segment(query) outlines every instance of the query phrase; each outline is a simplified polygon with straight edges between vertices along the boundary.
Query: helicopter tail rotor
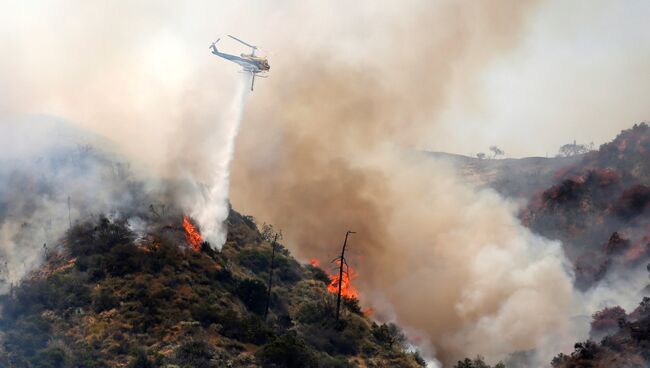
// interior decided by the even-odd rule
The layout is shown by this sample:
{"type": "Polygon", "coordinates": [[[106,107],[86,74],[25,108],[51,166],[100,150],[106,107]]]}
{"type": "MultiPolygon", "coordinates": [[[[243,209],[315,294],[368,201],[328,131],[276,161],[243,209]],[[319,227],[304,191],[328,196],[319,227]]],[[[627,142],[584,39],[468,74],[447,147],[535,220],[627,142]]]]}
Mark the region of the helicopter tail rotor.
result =
{"type": "Polygon", "coordinates": [[[216,43],[218,43],[220,39],[221,38],[216,38],[218,39],[211,43],[211,44],[209,48],[209,49],[216,48],[216,43]]]}

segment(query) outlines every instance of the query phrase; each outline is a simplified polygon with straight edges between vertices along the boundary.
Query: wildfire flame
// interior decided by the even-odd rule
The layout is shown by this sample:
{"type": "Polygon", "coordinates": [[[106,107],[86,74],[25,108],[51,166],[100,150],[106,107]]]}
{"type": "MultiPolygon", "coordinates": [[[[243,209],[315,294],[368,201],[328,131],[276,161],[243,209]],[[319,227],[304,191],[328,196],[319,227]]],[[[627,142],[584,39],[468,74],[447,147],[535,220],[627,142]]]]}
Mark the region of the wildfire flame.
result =
{"type": "MultiPolygon", "coordinates": [[[[341,284],[341,296],[348,299],[358,299],[358,291],[352,284],[351,280],[356,277],[356,273],[354,272],[352,268],[348,267],[346,272],[343,273],[341,284]]],[[[337,294],[339,285],[339,273],[338,271],[334,274],[330,275],[330,283],[327,288],[329,292],[337,294]]],[[[336,262],[340,264],[340,260],[336,262]]]]}
{"type": "Polygon", "coordinates": [[[309,264],[312,266],[316,267],[320,267],[320,261],[317,259],[313,258],[309,260],[309,264]]]}
{"type": "Polygon", "coordinates": [[[194,251],[198,252],[200,251],[203,240],[202,236],[199,232],[189,220],[188,216],[184,216],[183,221],[183,227],[185,231],[186,238],[188,242],[191,246],[194,251]]]}

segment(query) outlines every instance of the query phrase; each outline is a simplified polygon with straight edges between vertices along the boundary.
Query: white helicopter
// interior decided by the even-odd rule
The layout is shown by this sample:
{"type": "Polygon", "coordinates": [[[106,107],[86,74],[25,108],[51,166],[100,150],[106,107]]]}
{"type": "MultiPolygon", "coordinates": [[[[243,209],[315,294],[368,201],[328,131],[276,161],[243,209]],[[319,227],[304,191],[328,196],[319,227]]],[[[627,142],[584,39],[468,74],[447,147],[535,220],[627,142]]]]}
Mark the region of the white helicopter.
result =
{"type": "Polygon", "coordinates": [[[223,53],[216,48],[216,43],[221,39],[218,39],[211,44],[210,48],[213,54],[236,63],[242,66],[245,72],[250,72],[252,75],[251,92],[253,89],[256,76],[263,78],[267,76],[257,74],[267,72],[270,70],[270,66],[266,58],[257,56],[255,54],[257,47],[249,44],[233,36],[229,35],[227,36],[251,48],[251,54],[242,54],[239,56],[223,53]]]}

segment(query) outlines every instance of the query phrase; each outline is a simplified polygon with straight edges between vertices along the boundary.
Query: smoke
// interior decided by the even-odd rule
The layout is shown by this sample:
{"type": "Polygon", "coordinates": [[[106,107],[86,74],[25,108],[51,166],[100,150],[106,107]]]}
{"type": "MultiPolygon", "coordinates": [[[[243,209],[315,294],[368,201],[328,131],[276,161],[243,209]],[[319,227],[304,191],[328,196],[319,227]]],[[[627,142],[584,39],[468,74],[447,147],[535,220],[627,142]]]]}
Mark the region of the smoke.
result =
{"type": "MultiPolygon", "coordinates": [[[[233,207],[282,228],[288,246],[297,256],[332,259],[347,229],[357,232],[350,245],[352,265],[357,267],[362,300],[373,305],[380,316],[403,323],[446,363],[466,355],[482,354],[496,360],[511,352],[570,341],[578,334],[570,317],[584,311],[573,307],[577,298],[559,244],[534,236],[517,222],[514,205],[488,190],[479,191],[463,183],[449,165],[412,152],[409,147],[454,145],[468,147],[476,138],[462,120],[451,135],[439,123],[459,101],[470,112],[480,111],[488,99],[482,99],[483,72],[530,40],[526,37],[541,4],[537,1],[502,0],[489,2],[411,0],[404,2],[360,2],[244,1],[233,4],[210,2],[182,5],[162,2],[112,3],[100,8],[83,1],[70,1],[54,8],[45,2],[5,4],[0,16],[0,46],[10,57],[0,59],[1,115],[48,111],[117,141],[127,156],[149,165],[165,176],[187,182],[174,189],[175,196],[219,245],[229,180],[233,207]],[[246,94],[237,93],[232,107],[236,67],[207,53],[210,38],[230,32],[275,52],[268,57],[273,71],[252,95],[238,140],[231,179],[227,170],[246,94]]],[[[566,107],[576,126],[593,128],[592,119],[579,119],[585,109],[566,107]]],[[[566,121],[543,121],[544,130],[561,133],[566,121]]],[[[546,101],[558,92],[548,87],[544,96],[527,102],[546,101]]],[[[623,89],[582,86],[584,91],[619,91],[623,89]]],[[[536,129],[518,121],[518,129],[531,133],[536,129]]],[[[501,132],[497,130],[486,135],[493,140],[501,132]]],[[[538,147],[535,139],[522,141],[538,147]]],[[[572,97],[582,93],[571,89],[572,97]]],[[[533,107],[526,114],[537,115],[533,107]]]]}
{"type": "Polygon", "coordinates": [[[590,314],[608,307],[619,306],[626,310],[628,313],[633,311],[637,307],[643,296],[647,296],[648,292],[648,271],[645,265],[641,264],[633,267],[621,268],[611,271],[596,285],[583,293],[582,297],[583,299],[582,303],[590,314]]]}
{"type": "MultiPolygon", "coordinates": [[[[432,354],[435,346],[438,358],[447,363],[466,355],[480,354],[492,360],[504,358],[508,353],[548,346],[547,353],[554,354],[576,341],[571,318],[578,310],[575,305],[578,301],[560,244],[535,236],[520,224],[515,215],[517,208],[490,190],[478,191],[460,182],[452,167],[394,147],[383,147],[370,152],[363,169],[347,167],[339,161],[328,167],[319,166],[314,178],[302,180],[271,200],[271,216],[285,232],[289,245],[302,256],[332,259],[339,248],[346,229],[357,231],[349,244],[350,264],[358,270],[357,285],[361,291],[361,300],[375,308],[377,318],[388,320],[392,319],[413,330],[412,336],[421,339],[420,347],[432,354]],[[302,216],[280,216],[283,212],[302,216]]],[[[547,363],[552,355],[543,357],[547,363]]]]}
{"type": "Polygon", "coordinates": [[[516,207],[490,191],[478,191],[461,182],[452,167],[409,150],[428,130],[428,125],[443,109],[451,86],[471,85],[480,68],[514,45],[534,3],[519,2],[479,3],[444,3],[438,7],[416,2],[402,22],[380,13],[372,30],[385,46],[361,55],[363,70],[322,51],[298,64],[301,72],[287,85],[269,80],[266,88],[278,96],[265,96],[263,103],[251,104],[233,168],[233,205],[283,229],[288,246],[302,258],[333,259],[346,230],[356,231],[350,246],[352,264],[357,268],[361,300],[372,305],[379,318],[392,319],[413,330],[431,345],[420,344],[447,364],[464,356],[480,354],[491,360],[504,358],[508,353],[556,344],[547,351],[557,352],[557,344],[571,345],[576,339],[571,321],[577,301],[561,246],[533,235],[516,220],[516,207]]]}
{"type": "Polygon", "coordinates": [[[97,147],[106,147],[106,142],[92,134],[80,130],[63,121],[43,116],[31,116],[0,121],[0,128],[4,133],[0,138],[0,144],[6,151],[0,161],[0,294],[6,293],[11,285],[15,284],[42,262],[45,257],[58,251],[62,235],[79,220],[94,215],[119,216],[136,221],[152,200],[151,194],[157,191],[156,181],[149,179],[145,182],[137,179],[126,163],[118,156],[98,151],[97,147]]]}
{"type": "MultiPolygon", "coordinates": [[[[251,80],[249,73],[244,73],[240,79],[232,104],[220,123],[206,130],[211,133],[201,143],[206,154],[200,156],[199,160],[206,161],[214,168],[207,177],[205,182],[195,182],[197,189],[192,192],[196,197],[190,208],[192,216],[197,220],[204,238],[213,246],[220,250],[225,241],[227,233],[224,223],[228,215],[230,207],[228,201],[230,173],[230,166],[234,153],[235,139],[238,133],[243,114],[251,80]]],[[[205,123],[213,125],[211,121],[205,123]]]]}

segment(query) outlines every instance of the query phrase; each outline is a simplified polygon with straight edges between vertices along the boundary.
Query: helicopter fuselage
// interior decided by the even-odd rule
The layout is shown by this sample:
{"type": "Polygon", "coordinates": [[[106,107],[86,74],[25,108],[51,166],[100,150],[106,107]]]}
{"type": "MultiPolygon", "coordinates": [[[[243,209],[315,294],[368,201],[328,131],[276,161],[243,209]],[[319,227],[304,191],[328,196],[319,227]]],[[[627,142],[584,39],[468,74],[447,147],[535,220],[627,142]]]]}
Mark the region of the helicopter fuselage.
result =
{"type": "Polygon", "coordinates": [[[228,60],[238,64],[246,71],[254,73],[257,73],[270,70],[270,67],[267,60],[263,58],[250,55],[242,54],[239,56],[223,53],[219,51],[213,45],[212,49],[212,53],[220,57],[228,60]]]}

